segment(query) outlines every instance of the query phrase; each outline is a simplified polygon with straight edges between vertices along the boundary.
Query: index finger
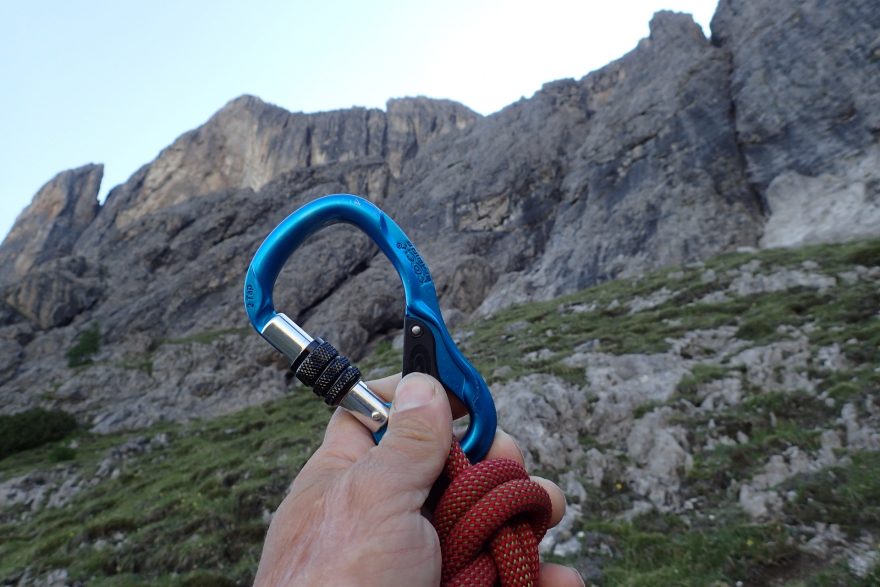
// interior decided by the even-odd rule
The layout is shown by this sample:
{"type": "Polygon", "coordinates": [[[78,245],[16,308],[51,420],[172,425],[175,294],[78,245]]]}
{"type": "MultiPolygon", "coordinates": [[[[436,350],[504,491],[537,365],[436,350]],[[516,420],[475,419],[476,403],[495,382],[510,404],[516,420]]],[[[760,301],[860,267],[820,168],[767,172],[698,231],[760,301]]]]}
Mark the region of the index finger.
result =
{"type": "MultiPolygon", "coordinates": [[[[322,444],[316,452],[315,456],[336,468],[346,468],[355,462],[376,444],[369,429],[342,408],[337,408],[327,426],[322,444]]],[[[402,377],[399,373],[391,376],[372,381],[366,382],[367,387],[386,402],[392,401],[396,387],[402,377]]]]}
{"type": "MultiPolygon", "coordinates": [[[[402,377],[401,372],[396,374],[380,379],[371,381],[366,383],[369,388],[387,402],[392,402],[396,387],[402,377]]],[[[451,405],[454,419],[460,418],[468,414],[468,410],[456,395],[447,391],[447,395],[451,405]]]]}
{"type": "MultiPolygon", "coordinates": [[[[318,463],[325,467],[336,469],[346,468],[355,462],[376,444],[369,430],[354,417],[342,409],[337,409],[328,424],[323,441],[312,460],[318,457],[318,463]]],[[[365,382],[366,386],[383,400],[389,403],[393,400],[396,388],[402,377],[401,372],[390,376],[365,382]]],[[[453,417],[457,418],[467,414],[467,410],[454,394],[448,394],[453,413],[453,417]]]]}

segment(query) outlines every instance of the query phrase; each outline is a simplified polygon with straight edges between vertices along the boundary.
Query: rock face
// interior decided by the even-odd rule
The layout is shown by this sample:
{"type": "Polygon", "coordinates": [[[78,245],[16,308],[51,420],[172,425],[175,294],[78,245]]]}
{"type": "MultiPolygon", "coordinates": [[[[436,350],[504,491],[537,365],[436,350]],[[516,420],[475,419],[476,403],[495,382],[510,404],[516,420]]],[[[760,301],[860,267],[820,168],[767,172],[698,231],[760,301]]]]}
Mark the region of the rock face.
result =
{"type": "Polygon", "coordinates": [[[857,0],[844,4],[814,0],[792,2],[721,0],[711,26],[715,42],[729,51],[732,61],[731,82],[733,105],[736,111],[736,128],[746,161],[750,181],[763,190],[783,171],[787,170],[811,177],[838,169],[876,143],[880,119],[880,12],[872,0],[857,0]]]}
{"type": "Polygon", "coordinates": [[[767,204],[771,212],[760,241],[763,247],[777,247],[840,241],[869,237],[875,235],[880,224],[880,147],[874,145],[864,155],[851,158],[838,171],[822,173],[817,177],[802,175],[794,171],[785,171],[773,179],[766,192],[767,204]]]}
{"type": "Polygon", "coordinates": [[[94,305],[101,296],[102,288],[101,280],[90,263],[81,257],[68,256],[50,262],[29,272],[19,281],[6,289],[5,302],[43,330],[68,324],[78,315],[94,305]]]}
{"type": "Polygon", "coordinates": [[[99,210],[97,196],[103,173],[103,165],[87,165],[79,168],[61,172],[46,184],[35,196],[31,204],[18,218],[0,247],[0,285],[15,280],[26,274],[30,269],[67,254],[79,237],[94,220],[99,210]]]}
{"type": "MultiPolygon", "coordinates": [[[[1,409],[12,411],[40,403],[75,411],[101,431],[145,425],[162,418],[187,419],[194,413],[215,414],[282,394],[281,363],[250,331],[239,301],[242,278],[253,253],[272,228],[298,206],[327,193],[357,193],[379,204],[404,227],[428,263],[448,316],[487,315],[514,302],[544,299],[620,276],[635,275],[652,268],[688,263],[743,246],[777,246],[878,234],[878,106],[877,11],[867,2],[722,1],[709,41],[689,16],[662,11],[652,19],[650,35],[629,54],[582,79],[550,82],[534,95],[485,118],[452,101],[411,98],[390,101],[385,111],[359,108],[314,114],[291,113],[247,95],[231,101],[201,127],[186,133],[111,193],[102,207],[95,202],[102,167],[90,166],[62,173],[40,190],[0,248],[1,409]],[[93,367],[71,372],[63,356],[80,331],[99,323],[102,343],[93,367]],[[250,367],[275,365],[268,383],[250,367]]],[[[375,341],[402,326],[402,293],[397,277],[365,235],[335,226],[312,237],[288,263],[275,288],[275,304],[314,334],[329,340],[356,360],[375,341]]],[[[632,313],[666,302],[669,291],[632,303],[632,313]]]]}
{"type": "MultiPolygon", "coordinates": [[[[282,174],[295,170],[357,160],[387,160],[389,172],[395,176],[400,174],[406,161],[416,155],[420,147],[435,137],[461,130],[473,124],[478,115],[457,103],[416,98],[389,101],[387,112],[360,108],[314,114],[291,113],[252,96],[242,96],[228,103],[204,125],[181,136],[152,162],[110,195],[98,227],[111,223],[118,229],[124,229],[149,214],[187,201],[195,195],[221,191],[249,189],[257,191],[282,174]]],[[[380,193],[385,179],[378,179],[380,193]]]]}
{"type": "Polygon", "coordinates": [[[880,124],[880,13],[872,0],[858,0],[844,4],[814,0],[791,2],[722,0],[712,23],[713,39],[730,53],[732,61],[731,86],[737,133],[746,164],[749,181],[765,198],[770,214],[768,229],[762,242],[765,246],[792,246],[798,244],[875,235],[880,215],[880,188],[877,169],[877,147],[880,124]]]}
{"type": "Polygon", "coordinates": [[[728,98],[728,62],[724,51],[712,47],[689,16],[661,11],[651,21],[651,34],[632,53],[577,82],[568,80],[548,84],[529,101],[517,103],[480,124],[448,150],[442,164],[416,170],[413,186],[404,186],[404,193],[420,194],[420,207],[406,223],[440,228],[428,243],[442,243],[442,249],[488,257],[498,279],[482,303],[483,314],[513,302],[547,298],[617,276],[640,273],[644,269],[695,260],[719,251],[757,242],[761,224],[758,198],[749,190],[741,165],[728,98]]]}

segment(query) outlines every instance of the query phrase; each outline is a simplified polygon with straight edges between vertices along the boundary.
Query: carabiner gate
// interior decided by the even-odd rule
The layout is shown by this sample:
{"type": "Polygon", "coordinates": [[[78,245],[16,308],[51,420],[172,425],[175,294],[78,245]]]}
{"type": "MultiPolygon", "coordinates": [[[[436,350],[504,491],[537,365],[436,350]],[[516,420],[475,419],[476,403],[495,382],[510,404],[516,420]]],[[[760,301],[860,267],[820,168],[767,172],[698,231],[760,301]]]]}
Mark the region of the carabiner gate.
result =
{"type": "Polygon", "coordinates": [[[292,368],[300,380],[309,385],[329,404],[343,406],[372,431],[378,443],[388,421],[388,405],[375,395],[360,379],[360,372],[326,342],[313,338],[286,315],[276,312],[272,300],[274,284],[286,260],[308,237],[321,228],[338,223],[352,224],[372,238],[396,269],[403,285],[405,296],[403,374],[418,372],[430,374],[465,405],[470,415],[469,426],[460,444],[472,463],[484,458],[493,440],[496,426],[496,412],[489,390],[479,373],[463,356],[453,341],[442,318],[434,285],[427,267],[416,249],[396,223],[371,202],[353,195],[338,194],[320,198],[296,210],[269,234],[256,253],[247,272],[244,289],[244,304],[252,325],[265,339],[292,361],[292,368]]]}

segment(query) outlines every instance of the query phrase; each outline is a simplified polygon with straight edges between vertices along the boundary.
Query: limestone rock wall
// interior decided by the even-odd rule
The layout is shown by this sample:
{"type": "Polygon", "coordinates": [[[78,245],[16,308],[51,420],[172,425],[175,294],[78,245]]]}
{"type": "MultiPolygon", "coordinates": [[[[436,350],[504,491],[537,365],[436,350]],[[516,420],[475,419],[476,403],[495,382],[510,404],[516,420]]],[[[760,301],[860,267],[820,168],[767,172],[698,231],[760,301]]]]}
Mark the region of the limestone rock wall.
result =
{"type": "Polygon", "coordinates": [[[712,22],[713,40],[732,55],[731,94],[739,143],[745,159],[747,178],[763,197],[769,216],[763,246],[792,246],[876,235],[880,220],[880,182],[876,165],[880,129],[880,6],[870,0],[831,2],[812,0],[793,2],[722,0],[712,22]]]}
{"type": "MultiPolygon", "coordinates": [[[[722,0],[708,40],[689,16],[661,11],[651,21],[650,35],[624,57],[580,79],[550,82],[534,95],[485,118],[454,102],[416,97],[390,101],[385,111],[359,108],[314,114],[291,113],[247,95],[231,101],[201,127],[184,134],[97,205],[100,165],[63,172],[41,189],[0,248],[0,405],[7,412],[38,404],[64,408],[104,423],[102,430],[220,412],[282,394],[281,364],[268,346],[228,340],[252,337],[240,301],[242,277],[256,248],[273,227],[298,206],[327,193],[354,192],[377,202],[404,227],[428,263],[449,320],[492,312],[511,303],[548,298],[620,276],[691,262],[743,246],[776,246],[877,235],[880,230],[880,184],[877,180],[880,10],[871,1],[722,0]],[[102,344],[92,367],[72,371],[63,356],[81,330],[99,324],[102,344]],[[275,382],[269,386],[249,368],[255,364],[269,367],[275,382]],[[140,418],[119,415],[135,401],[140,418]],[[212,340],[222,363],[200,346],[212,340]]],[[[276,306],[356,359],[402,324],[403,299],[399,281],[369,239],[350,228],[336,227],[316,234],[291,260],[276,285],[276,306]]]]}
{"type": "Polygon", "coordinates": [[[202,126],[181,136],[127,182],[113,190],[109,196],[98,224],[83,244],[92,246],[99,235],[111,226],[122,231],[148,214],[182,203],[196,195],[221,191],[249,189],[259,191],[272,180],[287,172],[362,159],[387,160],[390,173],[400,175],[405,162],[416,154],[421,146],[440,136],[467,128],[480,117],[465,107],[453,102],[411,98],[390,101],[387,112],[359,108],[312,114],[292,113],[252,96],[242,96],[229,102],[202,126]]]}
{"type": "Polygon", "coordinates": [[[714,42],[731,54],[731,96],[736,115],[736,128],[746,161],[749,180],[763,190],[783,171],[792,171],[808,177],[835,171],[877,143],[880,123],[880,10],[872,0],[829,2],[821,0],[786,1],[760,0],[721,0],[711,25],[714,42]]]}
{"type": "Polygon", "coordinates": [[[61,172],[40,189],[34,197],[31,205],[21,213],[0,247],[0,284],[16,280],[41,264],[67,254],[79,237],[91,225],[99,210],[97,197],[103,173],[103,165],[87,165],[79,168],[61,172]]]}

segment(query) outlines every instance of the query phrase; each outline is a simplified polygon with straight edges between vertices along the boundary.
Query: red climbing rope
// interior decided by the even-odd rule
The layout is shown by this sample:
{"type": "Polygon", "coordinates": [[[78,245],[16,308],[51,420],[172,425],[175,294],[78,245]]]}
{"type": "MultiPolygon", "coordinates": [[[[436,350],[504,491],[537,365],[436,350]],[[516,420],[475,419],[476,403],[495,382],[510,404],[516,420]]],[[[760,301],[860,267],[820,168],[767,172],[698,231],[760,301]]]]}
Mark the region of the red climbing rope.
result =
{"type": "Polygon", "coordinates": [[[498,585],[505,587],[537,586],[540,569],[538,546],[548,527],[551,514],[551,501],[545,489],[531,479],[523,467],[510,459],[491,459],[471,465],[457,441],[453,441],[442,481],[448,483],[434,511],[433,523],[440,538],[442,557],[442,587],[469,586],[480,587],[498,585]]]}

